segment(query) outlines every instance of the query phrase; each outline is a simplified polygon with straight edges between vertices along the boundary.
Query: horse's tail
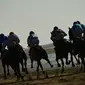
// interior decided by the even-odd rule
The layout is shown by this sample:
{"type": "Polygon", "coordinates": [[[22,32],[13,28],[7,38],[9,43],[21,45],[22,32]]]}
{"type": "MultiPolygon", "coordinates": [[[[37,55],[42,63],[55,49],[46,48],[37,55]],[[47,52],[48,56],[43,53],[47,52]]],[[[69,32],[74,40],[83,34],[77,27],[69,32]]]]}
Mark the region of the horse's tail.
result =
{"type": "Polygon", "coordinates": [[[43,50],[42,54],[44,59],[47,59],[48,57],[48,56],[47,52],[43,49],[43,50]]]}

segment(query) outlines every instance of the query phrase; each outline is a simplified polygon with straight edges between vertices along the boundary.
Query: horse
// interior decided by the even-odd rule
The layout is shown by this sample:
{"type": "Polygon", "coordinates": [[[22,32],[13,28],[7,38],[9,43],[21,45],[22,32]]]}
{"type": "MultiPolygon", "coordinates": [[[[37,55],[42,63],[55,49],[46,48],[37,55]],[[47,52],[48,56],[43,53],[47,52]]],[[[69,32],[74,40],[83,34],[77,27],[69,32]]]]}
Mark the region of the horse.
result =
{"type": "Polygon", "coordinates": [[[72,57],[73,55],[79,65],[80,63],[79,56],[78,58],[76,57],[78,54],[77,50],[76,52],[75,40],[75,39],[72,32],[73,31],[72,28],[69,27],[68,30],[69,40],[72,44],[72,57]]]}
{"type": "MultiPolygon", "coordinates": [[[[18,45],[21,51],[21,54],[20,63],[22,67],[22,72],[26,72],[24,73],[28,74],[27,67],[27,56],[23,49],[21,45],[18,45]],[[24,61],[24,62],[23,63],[23,61],[24,61]]],[[[2,56],[5,52],[9,51],[6,49],[5,48],[3,52],[1,48],[1,52],[0,50],[2,56]]],[[[10,75],[9,69],[9,65],[7,65],[7,75],[10,75]]],[[[15,74],[16,76],[16,73],[15,74]]]]}
{"type": "Polygon", "coordinates": [[[1,57],[2,64],[4,71],[4,79],[6,79],[6,70],[5,66],[8,65],[10,65],[12,69],[13,69],[16,74],[17,78],[17,80],[20,80],[20,77],[23,81],[24,79],[20,72],[20,65],[19,67],[20,59],[21,57],[19,56],[21,56],[20,53],[20,52],[16,45],[12,47],[8,50],[9,51],[4,52],[1,57]]]}
{"type": "MultiPolygon", "coordinates": [[[[82,63],[84,66],[84,72],[85,70],[85,59],[84,61],[85,55],[85,51],[84,53],[85,47],[85,38],[81,38],[80,40],[80,38],[76,38],[77,40],[75,43],[75,39],[73,35],[72,34],[72,30],[73,32],[72,28],[69,28],[69,39],[73,41],[74,49],[73,48],[74,52],[74,56],[77,55],[78,55],[78,60],[76,57],[76,59],[78,62],[79,65],[80,63],[79,57],[80,58],[82,63]]],[[[81,69],[82,71],[82,67],[81,65],[81,69]]],[[[84,34],[85,36],[85,33],[84,34]]]]}
{"type": "Polygon", "coordinates": [[[27,56],[23,49],[21,45],[18,44],[18,47],[21,53],[20,63],[21,63],[22,68],[22,72],[26,72],[24,73],[28,74],[27,67],[27,56]],[[23,61],[24,61],[24,62],[23,63],[23,61]]]}
{"type": "Polygon", "coordinates": [[[64,71],[64,63],[63,58],[65,58],[66,62],[67,66],[68,65],[72,62],[72,67],[76,66],[75,65],[73,61],[72,52],[72,44],[68,41],[65,39],[66,40],[62,40],[56,41],[54,51],[55,49],[56,58],[57,64],[59,68],[61,65],[59,63],[59,59],[61,60],[62,66],[61,72],[62,74],[64,71]],[[69,52],[71,56],[71,60],[68,61],[68,54],[69,52]]]}
{"type": "MultiPolygon", "coordinates": [[[[24,73],[28,74],[27,67],[27,56],[24,51],[23,49],[22,51],[20,61],[20,63],[22,67],[22,72],[26,72],[24,73]]],[[[9,66],[7,64],[7,73],[8,71],[7,75],[11,74],[10,73],[9,70],[9,66]]],[[[16,76],[16,73],[15,74],[16,76]]]]}
{"type": "MultiPolygon", "coordinates": [[[[0,59],[2,59],[2,55],[6,52],[9,50],[5,49],[2,51],[3,46],[2,45],[1,43],[0,45],[0,52],[1,54],[0,59]]],[[[7,75],[11,74],[9,72],[9,65],[7,65],[7,75]]]]}
{"type": "Polygon", "coordinates": [[[34,46],[30,48],[30,57],[31,63],[31,67],[33,67],[33,61],[36,61],[37,63],[37,79],[39,79],[39,65],[41,69],[46,78],[48,77],[47,71],[46,73],[43,69],[43,67],[41,63],[41,59],[42,59],[46,60],[50,65],[52,69],[53,66],[50,62],[48,58],[48,54],[47,53],[44,49],[39,46],[34,46]],[[42,49],[42,50],[41,51],[41,49],[42,49]]]}
{"type": "MultiPolygon", "coordinates": [[[[72,52],[72,43],[67,40],[68,39],[63,39],[63,36],[61,39],[61,35],[63,34],[59,34],[60,36],[55,37],[57,36],[53,33],[55,32],[51,32],[51,36],[50,39],[51,39],[53,43],[56,56],[56,59],[58,67],[60,67],[61,66],[58,61],[60,59],[62,63],[62,68],[61,72],[64,72],[64,63],[63,58],[67,59],[66,60],[66,63],[67,65],[70,64],[71,61],[72,63],[73,68],[75,66],[73,61],[72,52]],[[68,59],[68,54],[69,52],[71,56],[71,60],[69,62],[68,59]],[[57,39],[56,40],[56,38],[57,38],[57,39]],[[60,39],[60,40],[59,41],[59,39],[60,39]],[[61,47],[62,47],[62,48],[61,49],[61,47]]],[[[56,34],[57,34],[57,33],[56,32],[56,34]]]]}
{"type": "Polygon", "coordinates": [[[20,62],[22,67],[22,72],[26,72],[24,73],[28,74],[27,67],[27,56],[23,49],[22,48],[22,53],[20,62]],[[24,59],[24,64],[23,62],[24,59]]]}

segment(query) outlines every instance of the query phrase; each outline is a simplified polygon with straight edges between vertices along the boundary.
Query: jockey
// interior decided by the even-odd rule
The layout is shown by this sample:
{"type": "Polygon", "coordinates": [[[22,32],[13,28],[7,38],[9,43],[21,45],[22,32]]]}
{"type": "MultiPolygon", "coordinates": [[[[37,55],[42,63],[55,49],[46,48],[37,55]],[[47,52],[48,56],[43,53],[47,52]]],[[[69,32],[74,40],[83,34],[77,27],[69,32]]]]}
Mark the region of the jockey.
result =
{"type": "Polygon", "coordinates": [[[80,23],[80,21],[77,21],[77,23],[81,25],[84,33],[85,33],[85,25],[80,23]]]}
{"type": "Polygon", "coordinates": [[[8,39],[7,36],[6,37],[3,33],[1,34],[0,35],[0,53],[2,51],[3,43],[8,39]]]}
{"type": "Polygon", "coordinates": [[[7,46],[8,49],[12,47],[13,47],[14,44],[19,44],[20,40],[16,34],[13,33],[15,32],[10,32],[8,38],[3,44],[4,48],[7,46]]]}
{"type": "Polygon", "coordinates": [[[84,31],[82,26],[79,21],[77,21],[73,23],[72,29],[73,39],[74,37],[74,42],[78,41],[77,40],[82,38],[82,34],[84,31]]]}
{"type": "Polygon", "coordinates": [[[27,39],[27,43],[29,47],[34,46],[40,45],[39,44],[39,39],[38,38],[33,31],[30,31],[29,35],[27,39]]]}
{"type": "Polygon", "coordinates": [[[7,35],[6,37],[3,33],[1,34],[0,35],[0,44],[2,44],[6,39],[7,41],[7,35]]]}
{"type": "Polygon", "coordinates": [[[30,47],[35,47],[42,52],[43,52],[43,50],[42,46],[39,45],[39,39],[38,38],[33,31],[30,31],[29,35],[27,39],[27,43],[30,48],[29,52],[29,56],[31,54],[31,50],[32,48],[30,47]]]}
{"type": "Polygon", "coordinates": [[[60,29],[59,29],[56,25],[51,33],[51,39],[53,42],[55,46],[56,42],[61,41],[63,41],[65,36],[67,35],[64,31],[60,29]]]}

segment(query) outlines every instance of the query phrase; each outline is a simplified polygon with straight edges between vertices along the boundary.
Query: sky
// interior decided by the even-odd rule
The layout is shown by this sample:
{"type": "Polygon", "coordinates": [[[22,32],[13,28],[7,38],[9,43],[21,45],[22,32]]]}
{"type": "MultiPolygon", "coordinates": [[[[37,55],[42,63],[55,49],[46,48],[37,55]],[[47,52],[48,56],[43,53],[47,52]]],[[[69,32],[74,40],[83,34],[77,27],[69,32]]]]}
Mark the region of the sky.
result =
{"type": "Polygon", "coordinates": [[[68,33],[68,27],[71,27],[74,21],[79,20],[81,23],[85,24],[85,10],[84,12],[85,4],[85,0],[0,0],[0,33],[5,33],[3,34],[7,35],[12,31],[19,36],[20,40],[20,44],[24,47],[27,47],[27,38],[31,30],[35,32],[39,38],[40,42],[40,46],[41,45],[52,43],[52,41],[50,39],[50,33],[53,29],[54,26],[58,26],[59,28],[63,30],[67,33],[68,33]]]}

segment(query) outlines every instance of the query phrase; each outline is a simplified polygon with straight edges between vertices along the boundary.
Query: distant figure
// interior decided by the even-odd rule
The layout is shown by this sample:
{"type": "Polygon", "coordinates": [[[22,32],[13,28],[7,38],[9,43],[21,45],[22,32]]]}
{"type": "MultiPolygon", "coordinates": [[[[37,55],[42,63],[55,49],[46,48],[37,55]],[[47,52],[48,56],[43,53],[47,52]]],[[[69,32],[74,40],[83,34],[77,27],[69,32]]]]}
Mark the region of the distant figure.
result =
{"type": "Polygon", "coordinates": [[[27,39],[27,43],[29,47],[30,47],[34,46],[39,45],[39,40],[35,33],[32,31],[31,30],[27,39]]]}
{"type": "Polygon", "coordinates": [[[56,46],[56,43],[60,41],[64,41],[65,40],[64,37],[68,35],[64,32],[64,31],[60,29],[56,26],[52,29],[54,30],[51,32],[51,39],[53,42],[54,46],[56,46]]]}

